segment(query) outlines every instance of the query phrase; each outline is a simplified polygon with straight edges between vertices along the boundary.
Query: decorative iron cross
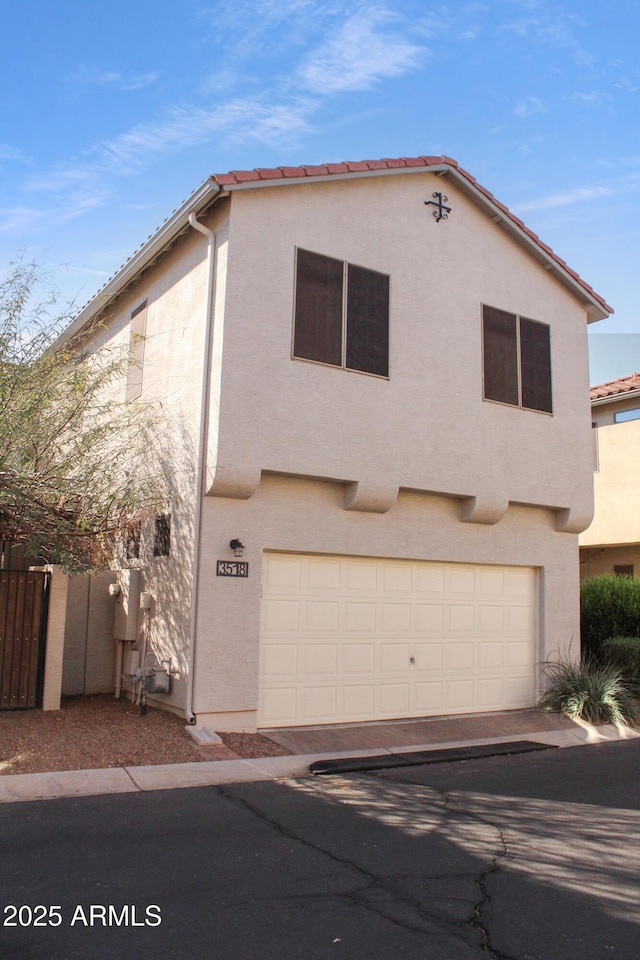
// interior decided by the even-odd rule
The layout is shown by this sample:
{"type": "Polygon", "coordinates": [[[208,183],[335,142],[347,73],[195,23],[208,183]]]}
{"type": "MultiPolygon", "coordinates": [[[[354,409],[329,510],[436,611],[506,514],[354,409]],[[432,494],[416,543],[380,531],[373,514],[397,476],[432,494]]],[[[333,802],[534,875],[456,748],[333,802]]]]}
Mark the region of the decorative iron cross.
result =
{"type": "Polygon", "coordinates": [[[432,195],[434,199],[430,201],[424,201],[425,205],[432,205],[437,208],[437,209],[432,212],[437,222],[448,218],[448,214],[452,209],[444,204],[448,201],[448,197],[439,192],[434,192],[432,195]]]}

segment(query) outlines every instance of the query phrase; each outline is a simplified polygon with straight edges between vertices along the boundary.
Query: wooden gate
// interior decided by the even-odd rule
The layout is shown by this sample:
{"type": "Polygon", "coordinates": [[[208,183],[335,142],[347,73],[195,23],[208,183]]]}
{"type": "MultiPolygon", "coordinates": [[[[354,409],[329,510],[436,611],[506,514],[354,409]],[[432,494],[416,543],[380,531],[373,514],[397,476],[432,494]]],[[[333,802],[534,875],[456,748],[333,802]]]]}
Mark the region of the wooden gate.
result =
{"type": "Polygon", "coordinates": [[[41,707],[44,670],[49,579],[51,574],[41,572],[0,570],[0,709],[5,710],[41,707]]]}

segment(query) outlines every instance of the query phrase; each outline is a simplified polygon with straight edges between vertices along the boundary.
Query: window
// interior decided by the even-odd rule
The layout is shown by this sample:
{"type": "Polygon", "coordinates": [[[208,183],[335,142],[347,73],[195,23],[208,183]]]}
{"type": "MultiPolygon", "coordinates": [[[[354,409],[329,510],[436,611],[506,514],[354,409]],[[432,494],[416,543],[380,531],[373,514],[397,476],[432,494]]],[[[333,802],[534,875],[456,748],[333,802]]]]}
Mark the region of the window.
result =
{"type": "Polygon", "coordinates": [[[631,565],[614,565],[613,571],[615,575],[622,576],[634,577],[634,567],[631,563],[631,565]]]}
{"type": "Polygon", "coordinates": [[[125,400],[130,401],[140,396],[142,389],[143,367],[147,306],[146,301],[131,314],[130,331],[129,354],[125,400]]]}
{"type": "Polygon", "coordinates": [[[125,544],[125,555],[127,560],[140,559],[141,533],[141,522],[135,522],[128,527],[126,531],[125,544]]]}
{"type": "Polygon", "coordinates": [[[389,316],[389,279],[387,275],[302,249],[297,249],[293,357],[300,358],[384,377],[388,376],[389,316]]]}
{"type": "Polygon", "coordinates": [[[484,398],[528,409],[552,413],[550,346],[550,329],[548,325],[495,308],[483,305],[483,336],[484,398]]]}
{"type": "Polygon", "coordinates": [[[171,544],[171,518],[170,514],[161,514],[155,518],[154,552],[153,550],[154,557],[169,556],[171,544]]]}
{"type": "Polygon", "coordinates": [[[614,415],[614,421],[615,423],[631,421],[632,420],[640,419],[640,408],[635,408],[633,409],[616,412],[614,415]]]}

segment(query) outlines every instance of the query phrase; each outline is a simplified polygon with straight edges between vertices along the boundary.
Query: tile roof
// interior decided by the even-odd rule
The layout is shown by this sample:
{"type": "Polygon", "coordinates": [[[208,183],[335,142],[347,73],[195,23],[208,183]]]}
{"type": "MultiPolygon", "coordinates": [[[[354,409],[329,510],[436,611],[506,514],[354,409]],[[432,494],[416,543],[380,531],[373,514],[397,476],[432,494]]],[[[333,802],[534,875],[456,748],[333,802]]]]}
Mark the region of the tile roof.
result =
{"type": "Polygon", "coordinates": [[[631,375],[606,382],[602,384],[590,387],[591,401],[612,398],[640,390],[640,373],[634,372],[631,375]]]}
{"type": "Polygon", "coordinates": [[[392,171],[397,172],[436,168],[436,172],[451,172],[460,186],[466,186],[475,197],[490,204],[499,213],[494,219],[501,219],[537,248],[546,262],[554,261],[563,276],[582,290],[587,299],[601,310],[603,317],[613,313],[613,308],[561,258],[502,203],[455,160],[445,155],[369,160],[232,171],[211,176],[160,225],[130,256],[85,306],[81,309],[63,337],[72,329],[79,329],[91,315],[96,313],[131,280],[131,276],[148,265],[157,248],[170,242],[187,225],[189,211],[200,212],[213,202],[217,194],[262,184],[277,186],[288,180],[300,183],[312,178],[359,177],[392,171]]]}
{"type": "Polygon", "coordinates": [[[502,212],[506,219],[510,221],[517,227],[579,284],[585,291],[601,305],[606,313],[613,314],[613,308],[562,259],[514,214],[455,160],[447,156],[420,156],[411,158],[400,158],[323,164],[311,166],[303,165],[294,167],[262,168],[217,174],[209,178],[225,189],[250,183],[257,183],[269,180],[304,179],[316,177],[329,177],[337,175],[360,174],[370,171],[428,168],[432,166],[449,167],[453,170],[476,191],[481,194],[502,212]]]}

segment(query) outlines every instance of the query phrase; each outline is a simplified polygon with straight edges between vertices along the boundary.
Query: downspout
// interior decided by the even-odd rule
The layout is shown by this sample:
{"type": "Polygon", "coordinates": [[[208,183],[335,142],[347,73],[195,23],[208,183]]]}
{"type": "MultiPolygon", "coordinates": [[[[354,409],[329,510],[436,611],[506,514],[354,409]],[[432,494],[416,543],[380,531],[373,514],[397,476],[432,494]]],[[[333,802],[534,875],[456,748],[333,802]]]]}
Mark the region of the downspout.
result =
{"type": "Polygon", "coordinates": [[[198,606],[198,587],[201,552],[201,532],[203,508],[204,482],[208,442],[209,412],[209,399],[211,380],[212,348],[215,292],[216,244],[216,235],[197,220],[196,211],[189,213],[189,224],[208,239],[208,271],[206,295],[206,315],[204,339],[204,353],[200,407],[201,411],[197,460],[196,499],[194,522],[194,550],[192,570],[192,583],[186,702],[186,716],[188,724],[194,724],[196,720],[193,710],[196,633],[198,606]]]}

